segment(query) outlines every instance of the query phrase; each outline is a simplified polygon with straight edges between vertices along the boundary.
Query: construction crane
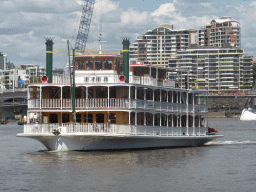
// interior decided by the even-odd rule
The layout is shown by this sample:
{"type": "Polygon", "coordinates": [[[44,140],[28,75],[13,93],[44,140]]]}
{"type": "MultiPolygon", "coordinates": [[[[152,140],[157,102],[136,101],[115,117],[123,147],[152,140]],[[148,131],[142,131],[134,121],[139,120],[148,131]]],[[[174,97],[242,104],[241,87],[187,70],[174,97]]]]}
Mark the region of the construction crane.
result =
{"type": "Polygon", "coordinates": [[[76,40],[75,46],[75,50],[78,51],[83,52],[83,50],[85,50],[87,40],[89,32],[92,15],[95,2],[95,0],[85,0],[85,4],[84,2],[81,18],[80,23],[76,40]]]}

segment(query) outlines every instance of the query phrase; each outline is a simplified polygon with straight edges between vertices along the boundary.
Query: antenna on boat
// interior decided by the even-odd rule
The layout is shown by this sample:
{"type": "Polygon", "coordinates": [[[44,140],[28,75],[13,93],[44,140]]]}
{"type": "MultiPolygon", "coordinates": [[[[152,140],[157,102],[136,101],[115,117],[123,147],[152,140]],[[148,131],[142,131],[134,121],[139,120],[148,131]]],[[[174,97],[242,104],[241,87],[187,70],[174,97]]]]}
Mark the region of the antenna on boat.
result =
{"type": "Polygon", "coordinates": [[[101,52],[102,48],[101,42],[102,32],[102,0],[101,1],[101,9],[100,22],[100,29],[99,38],[100,52],[98,53],[102,54],[102,50],[101,52]]]}
{"type": "Polygon", "coordinates": [[[71,72],[70,59],[70,53],[69,44],[69,40],[67,40],[68,54],[69,70],[70,78],[70,84],[72,82],[71,79],[71,72]]]}
{"type": "Polygon", "coordinates": [[[101,12],[100,16],[99,29],[99,42],[98,40],[99,46],[99,54],[102,54],[102,43],[107,41],[102,41],[102,0],[101,1],[101,12]]]}

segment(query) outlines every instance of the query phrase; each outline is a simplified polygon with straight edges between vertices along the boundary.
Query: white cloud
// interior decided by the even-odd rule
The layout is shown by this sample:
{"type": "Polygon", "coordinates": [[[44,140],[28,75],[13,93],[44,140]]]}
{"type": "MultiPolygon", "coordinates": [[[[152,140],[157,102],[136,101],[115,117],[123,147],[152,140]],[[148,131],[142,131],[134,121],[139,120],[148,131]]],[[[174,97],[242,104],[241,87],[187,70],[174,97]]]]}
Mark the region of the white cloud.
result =
{"type": "Polygon", "coordinates": [[[115,2],[108,0],[98,0],[100,1],[96,1],[94,7],[94,14],[95,12],[99,14],[102,12],[102,14],[109,14],[107,13],[115,11],[117,10],[119,6],[119,2],[115,2]]]}
{"type": "Polygon", "coordinates": [[[256,1],[254,1],[250,3],[249,6],[253,6],[256,7],[256,1]]]}
{"type": "Polygon", "coordinates": [[[201,3],[201,5],[207,7],[211,8],[211,3],[201,3]]]}
{"type": "Polygon", "coordinates": [[[46,13],[64,13],[71,12],[75,10],[80,6],[76,1],[64,0],[8,0],[1,2],[1,4],[0,11],[6,13],[11,13],[19,11],[26,12],[46,13]]]}
{"type": "Polygon", "coordinates": [[[172,3],[168,3],[164,4],[160,5],[160,7],[156,10],[152,12],[154,13],[150,14],[154,17],[157,16],[169,16],[174,13],[175,13],[175,9],[176,11],[174,4],[172,3]]]}
{"type": "Polygon", "coordinates": [[[128,10],[124,12],[121,16],[121,24],[124,25],[137,25],[144,24],[147,20],[148,17],[149,19],[149,13],[145,11],[141,12],[135,10],[131,8],[128,9],[128,10]]]}

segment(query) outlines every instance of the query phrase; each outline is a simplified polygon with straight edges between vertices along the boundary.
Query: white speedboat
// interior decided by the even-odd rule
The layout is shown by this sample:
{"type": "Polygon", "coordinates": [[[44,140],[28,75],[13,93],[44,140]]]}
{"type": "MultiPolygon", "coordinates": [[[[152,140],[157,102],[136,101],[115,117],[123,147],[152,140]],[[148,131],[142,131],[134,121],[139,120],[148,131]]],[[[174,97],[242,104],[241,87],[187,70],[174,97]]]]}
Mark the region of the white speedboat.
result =
{"type": "Polygon", "coordinates": [[[254,104],[254,98],[250,98],[250,100],[249,98],[241,113],[240,120],[256,120],[256,112],[253,108],[254,104]]]}
{"type": "MultiPolygon", "coordinates": [[[[27,124],[24,125],[24,132],[16,135],[19,137],[25,137],[35,139],[39,141],[49,150],[98,150],[121,149],[173,147],[194,146],[200,146],[207,142],[222,136],[217,134],[213,135],[208,134],[208,130],[207,123],[201,125],[202,119],[207,120],[208,111],[207,98],[207,93],[196,90],[181,88],[177,86],[177,82],[168,79],[168,73],[177,70],[173,68],[166,68],[154,65],[138,64],[131,64],[119,55],[113,55],[99,54],[97,55],[77,55],[74,57],[75,63],[75,83],[70,83],[71,78],[63,76],[53,76],[52,82],[38,83],[29,85],[28,97],[28,115],[27,124]],[[75,98],[72,99],[72,89],[75,89],[75,98]],[[76,121],[71,122],[74,116],[76,121]]],[[[124,48],[123,57],[130,50],[124,48]]]]}
{"type": "Polygon", "coordinates": [[[240,120],[256,120],[256,111],[252,108],[244,108],[241,113],[240,120]]]}

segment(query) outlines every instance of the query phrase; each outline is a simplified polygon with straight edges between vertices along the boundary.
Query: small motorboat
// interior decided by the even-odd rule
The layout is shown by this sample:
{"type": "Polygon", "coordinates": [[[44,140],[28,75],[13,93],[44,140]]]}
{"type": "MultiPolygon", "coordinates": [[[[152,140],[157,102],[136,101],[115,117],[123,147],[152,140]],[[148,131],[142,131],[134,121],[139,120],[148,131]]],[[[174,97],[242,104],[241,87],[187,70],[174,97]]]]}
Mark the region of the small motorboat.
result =
{"type": "Polygon", "coordinates": [[[217,129],[212,128],[208,127],[208,135],[212,135],[217,133],[218,132],[217,129]]]}

